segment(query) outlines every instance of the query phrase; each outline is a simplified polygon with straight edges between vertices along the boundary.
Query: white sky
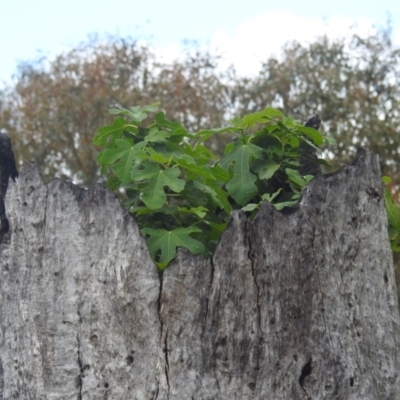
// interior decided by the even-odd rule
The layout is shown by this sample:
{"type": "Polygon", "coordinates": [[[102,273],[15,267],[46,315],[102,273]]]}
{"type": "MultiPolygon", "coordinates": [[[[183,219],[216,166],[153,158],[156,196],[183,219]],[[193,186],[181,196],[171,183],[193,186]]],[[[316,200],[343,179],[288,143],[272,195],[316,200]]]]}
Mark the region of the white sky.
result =
{"type": "Polygon", "coordinates": [[[262,60],[272,53],[278,55],[281,47],[286,41],[296,39],[305,43],[325,33],[337,36],[349,35],[350,27],[364,35],[374,26],[384,26],[389,14],[391,15],[394,41],[400,45],[400,6],[397,0],[337,0],[333,2],[309,0],[249,0],[243,1],[231,0],[74,0],[0,0],[0,82],[9,81],[19,62],[37,58],[40,54],[54,55],[75,45],[94,33],[127,35],[149,42],[167,61],[178,56],[184,40],[197,41],[200,45],[215,49],[224,55],[226,64],[234,63],[240,74],[256,73],[262,60]]]}

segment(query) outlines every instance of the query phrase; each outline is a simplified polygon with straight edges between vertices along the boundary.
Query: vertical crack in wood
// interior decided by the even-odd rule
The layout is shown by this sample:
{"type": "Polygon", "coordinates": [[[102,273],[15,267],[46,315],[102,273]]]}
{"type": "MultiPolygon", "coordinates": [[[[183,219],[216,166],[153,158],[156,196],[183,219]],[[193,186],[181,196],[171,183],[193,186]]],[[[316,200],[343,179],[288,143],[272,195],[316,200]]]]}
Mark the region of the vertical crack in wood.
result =
{"type": "MultiPolygon", "coordinates": [[[[79,387],[78,396],[78,400],[82,400],[82,396],[83,378],[83,366],[81,358],[81,347],[80,340],[78,332],[76,336],[77,340],[77,359],[79,368],[78,383],[79,387]]],[[[78,313],[80,319],[80,314],[78,311],[78,313]]]]}
{"type": "Polygon", "coordinates": [[[161,277],[160,280],[159,294],[157,304],[158,319],[159,319],[161,325],[160,334],[160,340],[162,340],[163,328],[163,323],[161,315],[162,301],[162,293],[163,281],[163,277],[161,277]]]}
{"type": "Polygon", "coordinates": [[[253,246],[253,224],[247,220],[245,228],[247,242],[249,250],[248,253],[248,257],[250,261],[252,274],[257,294],[257,310],[258,328],[261,334],[263,334],[263,331],[261,327],[261,312],[260,293],[260,289],[257,280],[257,276],[255,270],[255,266],[254,266],[256,259],[256,251],[253,246]]]}
{"type": "Polygon", "coordinates": [[[168,344],[168,329],[167,329],[165,334],[164,343],[164,348],[163,350],[165,354],[165,372],[168,389],[168,393],[170,389],[169,377],[168,372],[169,372],[169,368],[168,351],[169,353],[168,344]]]}
{"type": "Polygon", "coordinates": [[[46,191],[45,195],[44,206],[43,225],[43,233],[42,242],[44,246],[45,240],[46,230],[47,212],[48,201],[49,189],[48,185],[45,186],[46,191]]]}
{"type": "MultiPolygon", "coordinates": [[[[160,279],[160,283],[158,301],[158,318],[160,322],[160,342],[161,342],[164,355],[164,360],[165,364],[164,371],[168,389],[168,394],[170,389],[169,378],[168,371],[169,373],[168,351],[167,345],[167,341],[168,329],[165,334],[164,343],[162,343],[163,339],[164,331],[164,325],[161,313],[162,309],[162,296],[163,282],[163,278],[161,275],[160,279]]],[[[157,397],[158,395],[158,388],[157,390],[157,397]]]]}
{"type": "Polygon", "coordinates": [[[202,338],[208,326],[208,320],[210,312],[210,299],[212,291],[214,280],[214,273],[215,269],[213,256],[211,257],[210,258],[210,262],[211,268],[210,281],[209,288],[206,300],[206,313],[205,313],[203,329],[201,335],[202,338]]]}
{"type": "MultiPolygon", "coordinates": [[[[82,400],[83,379],[84,368],[83,365],[81,355],[81,343],[79,335],[79,332],[76,333],[77,343],[77,358],[79,370],[78,381],[79,389],[78,396],[78,400],[82,400]]],[[[82,318],[80,310],[78,305],[77,313],[79,320],[79,327],[81,327],[82,322],[82,318]]],[[[47,202],[47,191],[46,193],[46,204],[47,202]]]]}
{"type": "Polygon", "coordinates": [[[254,384],[256,387],[259,372],[260,368],[260,363],[261,351],[264,333],[261,327],[261,307],[260,292],[260,288],[257,281],[257,275],[255,271],[256,251],[253,244],[253,235],[254,225],[251,221],[247,220],[245,226],[245,239],[247,243],[248,248],[248,252],[247,256],[250,261],[251,271],[256,291],[256,301],[257,317],[258,337],[259,347],[257,353],[257,362],[256,371],[254,384]]]}
{"type": "Polygon", "coordinates": [[[4,399],[4,373],[2,361],[0,358],[0,398],[3,399],[4,399]]]}
{"type": "Polygon", "coordinates": [[[323,290],[322,290],[318,264],[317,255],[315,249],[316,231],[316,227],[314,223],[310,221],[310,225],[312,226],[312,235],[311,246],[313,254],[315,266],[316,275],[318,283],[318,291],[321,297],[321,301],[322,305],[321,309],[322,313],[322,317],[324,325],[324,329],[327,335],[331,349],[335,348],[334,347],[332,343],[331,335],[326,323],[325,316],[325,304],[323,290]]]}

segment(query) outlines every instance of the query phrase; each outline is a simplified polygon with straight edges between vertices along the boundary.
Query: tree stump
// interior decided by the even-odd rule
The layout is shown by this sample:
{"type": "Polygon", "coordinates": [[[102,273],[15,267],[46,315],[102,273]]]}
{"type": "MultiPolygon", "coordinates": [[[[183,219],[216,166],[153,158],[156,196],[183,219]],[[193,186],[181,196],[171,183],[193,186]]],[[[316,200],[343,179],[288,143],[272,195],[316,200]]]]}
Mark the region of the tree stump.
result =
{"type": "Polygon", "coordinates": [[[353,165],[343,167],[334,174],[316,177],[305,189],[300,204],[281,213],[265,202],[254,222],[249,221],[242,212],[234,212],[231,223],[223,235],[212,260],[181,251],[160,279],[133,217],[122,209],[117,198],[108,190],[99,185],[88,191],[58,180],[43,185],[35,164],[25,164],[16,183],[10,182],[5,204],[10,227],[0,246],[0,393],[4,399],[295,399],[400,399],[399,313],[378,158],[367,150],[360,150],[353,165]]]}

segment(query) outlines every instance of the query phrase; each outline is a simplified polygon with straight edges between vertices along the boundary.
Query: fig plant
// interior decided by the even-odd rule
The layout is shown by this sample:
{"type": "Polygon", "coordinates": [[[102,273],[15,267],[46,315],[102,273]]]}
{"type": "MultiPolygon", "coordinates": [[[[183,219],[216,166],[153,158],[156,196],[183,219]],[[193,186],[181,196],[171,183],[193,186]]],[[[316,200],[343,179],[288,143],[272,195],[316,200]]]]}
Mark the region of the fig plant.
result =
{"type": "Polygon", "coordinates": [[[308,159],[316,163],[327,164],[315,154],[325,142],[334,143],[332,139],[325,137],[315,129],[303,125],[276,109],[269,108],[231,120],[229,126],[190,133],[178,122],[168,120],[163,112],[159,112],[159,104],[155,103],[146,107],[112,108],[109,113],[117,115],[112,125],[102,127],[93,140],[94,144],[105,148],[98,156],[102,174],[108,174],[107,185],[113,190],[124,189],[126,197],[122,204],[134,215],[145,238],[151,255],[160,270],[164,269],[175,256],[178,247],[185,247],[194,254],[212,255],[222,233],[227,227],[232,209],[241,209],[254,218],[262,202],[267,200],[278,210],[298,203],[302,190],[314,176],[310,175],[302,176],[300,159],[308,159]],[[205,144],[210,135],[228,134],[233,137],[225,149],[224,156],[219,160],[205,144]],[[142,125],[150,113],[156,114],[147,126],[142,125]]]}

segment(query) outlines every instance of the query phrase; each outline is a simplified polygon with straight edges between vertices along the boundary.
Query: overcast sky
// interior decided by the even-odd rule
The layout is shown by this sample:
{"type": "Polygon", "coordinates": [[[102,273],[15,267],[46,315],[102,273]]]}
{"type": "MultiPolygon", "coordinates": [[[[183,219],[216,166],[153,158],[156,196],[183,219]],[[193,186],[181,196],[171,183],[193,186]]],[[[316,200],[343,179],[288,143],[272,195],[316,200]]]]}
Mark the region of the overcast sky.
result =
{"type": "Polygon", "coordinates": [[[227,64],[233,63],[241,74],[257,73],[260,61],[272,53],[277,55],[283,43],[295,39],[305,43],[324,33],[339,36],[348,35],[350,27],[365,35],[374,26],[383,27],[391,14],[394,41],[400,45],[400,11],[399,0],[337,0],[333,1],[293,0],[247,0],[243,1],[233,0],[87,0],[0,0],[0,81],[9,81],[19,61],[34,60],[39,54],[54,55],[75,45],[94,33],[127,35],[149,42],[167,60],[177,56],[184,40],[196,41],[201,45],[214,49],[223,54],[227,64]]]}

